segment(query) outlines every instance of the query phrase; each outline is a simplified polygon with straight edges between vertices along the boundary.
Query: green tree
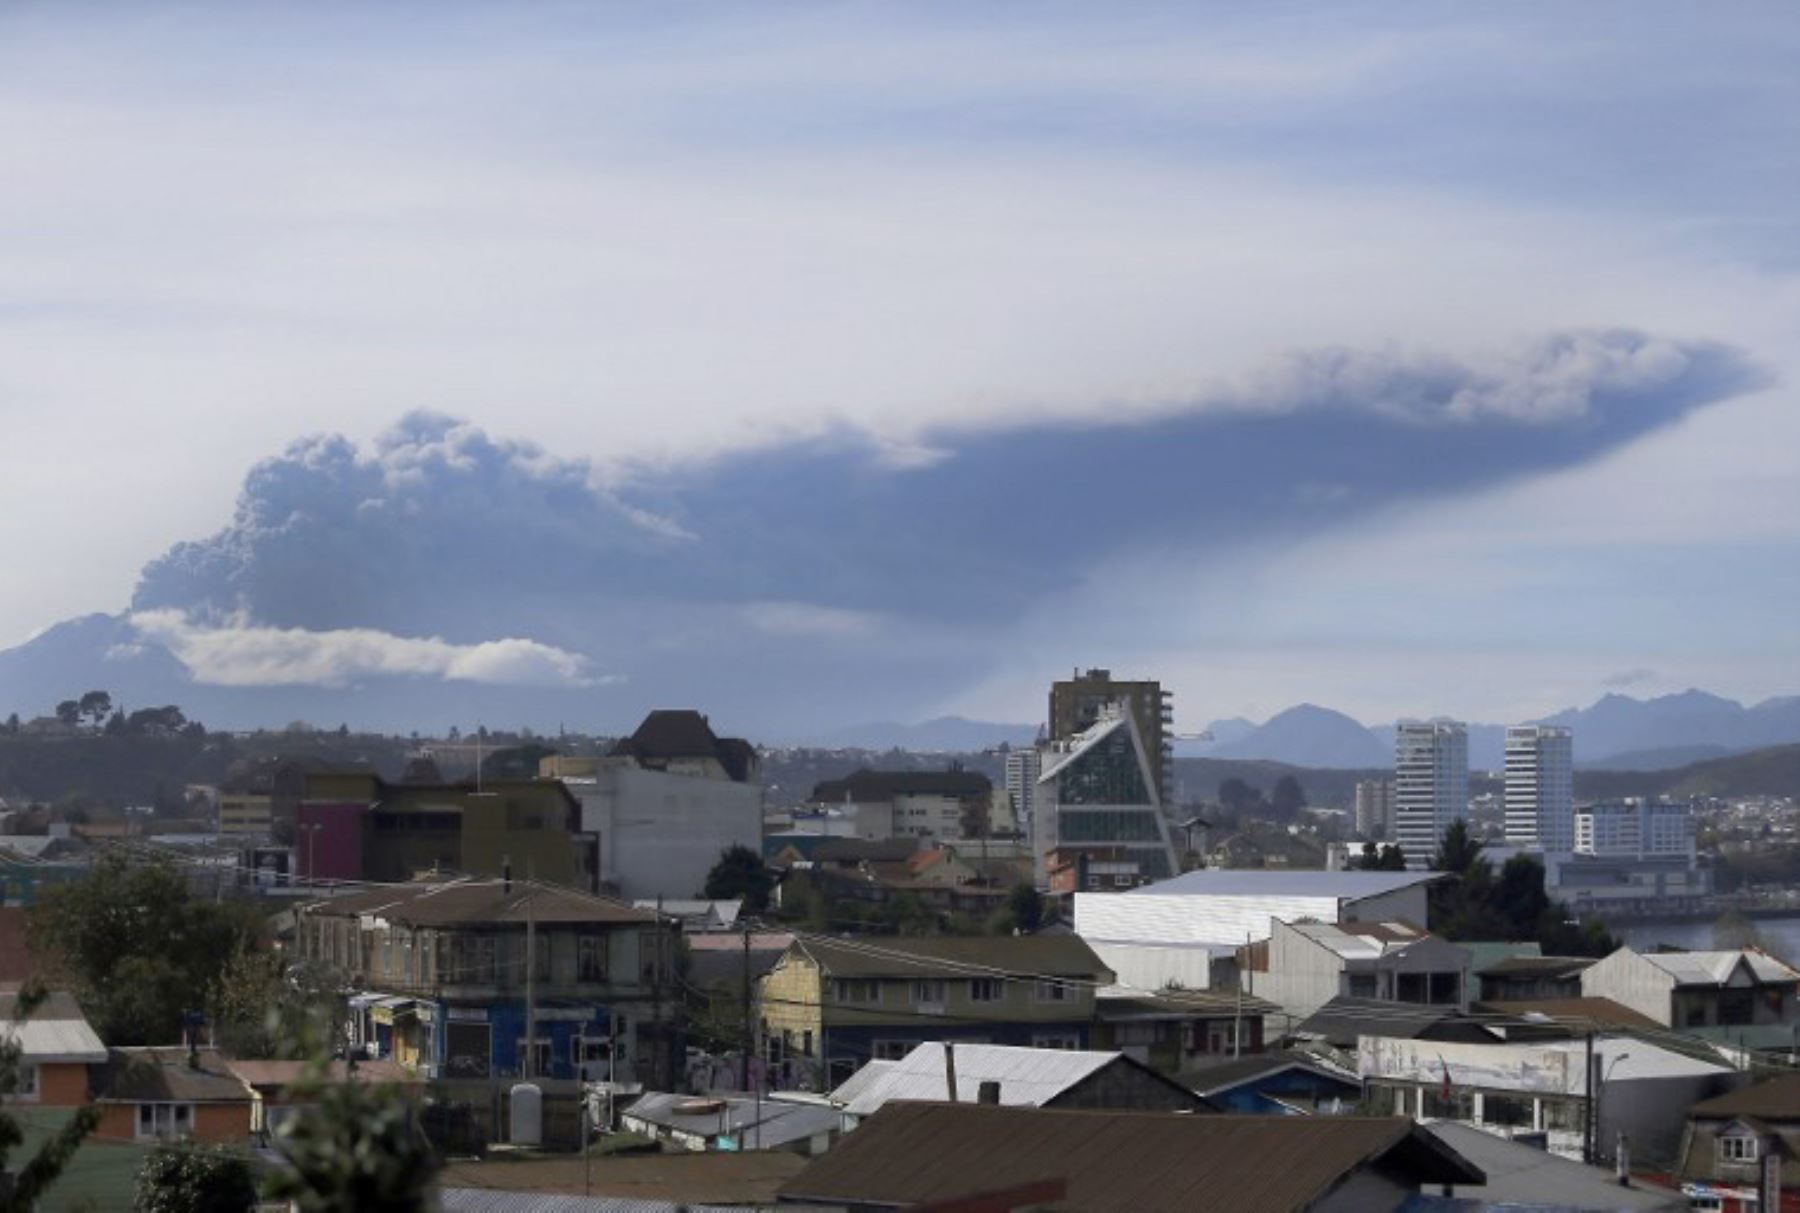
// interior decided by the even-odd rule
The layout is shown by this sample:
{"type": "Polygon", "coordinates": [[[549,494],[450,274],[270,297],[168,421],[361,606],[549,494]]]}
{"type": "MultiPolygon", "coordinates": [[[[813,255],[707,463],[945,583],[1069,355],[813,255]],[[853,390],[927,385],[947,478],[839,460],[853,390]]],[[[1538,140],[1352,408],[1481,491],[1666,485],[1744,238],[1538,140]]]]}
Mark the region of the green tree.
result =
{"type": "Polygon", "coordinates": [[[254,1174],[245,1155],[225,1147],[184,1144],[163,1144],[151,1151],[138,1172],[132,1213],[243,1213],[256,1207],[258,1196],[254,1174]]]}
{"type": "Polygon", "coordinates": [[[180,1041],[184,1014],[207,1006],[230,959],[257,943],[262,923],[253,910],[237,902],[214,903],[196,898],[181,872],[165,861],[139,861],[115,852],[103,856],[84,879],[44,890],[27,923],[35,951],[57,958],[67,971],[80,1004],[103,1039],[114,1045],[168,1044],[180,1041]]]}
{"type": "Polygon", "coordinates": [[[22,727],[20,718],[16,712],[8,715],[5,722],[4,730],[7,734],[17,736],[20,732],[22,727]]]}
{"type": "Polygon", "coordinates": [[[71,726],[76,726],[79,722],[81,717],[79,700],[70,699],[58,703],[55,709],[55,716],[61,723],[71,726]]]}
{"type": "Polygon", "coordinates": [[[1270,806],[1275,816],[1285,819],[1292,819],[1308,804],[1304,790],[1296,778],[1290,774],[1284,774],[1276,782],[1270,795],[1270,806]]]}
{"type": "Polygon", "coordinates": [[[1229,777],[1221,782],[1218,788],[1218,799],[1222,807],[1234,815],[1241,815],[1260,806],[1263,800],[1262,793],[1236,777],[1229,777]]]}
{"type": "Polygon", "coordinates": [[[312,965],[288,965],[282,955],[269,949],[243,947],[223,967],[209,1005],[215,1041],[233,1056],[248,1059],[303,1060],[329,1051],[336,1026],[344,1023],[344,995],[329,972],[312,965]]]}
{"type": "Polygon", "coordinates": [[[412,1101],[396,1086],[342,1082],[314,1085],[297,1093],[311,1105],[282,1124],[277,1132],[276,1147],[289,1166],[273,1175],[268,1186],[269,1196],[291,1201],[299,1213],[337,1213],[341,1210],[381,1210],[385,1213],[427,1213],[431,1205],[431,1185],[440,1164],[419,1126],[412,1101]]]}
{"type": "Polygon", "coordinates": [[[81,718],[87,720],[95,729],[99,729],[112,710],[112,700],[110,694],[103,690],[93,690],[83,694],[78,703],[78,711],[81,718]]]}
{"type": "Polygon", "coordinates": [[[1431,864],[1435,870],[1465,875],[1480,858],[1482,844],[1471,836],[1465,820],[1459,818],[1452,821],[1443,834],[1438,851],[1431,864]]]}
{"type": "Polygon", "coordinates": [[[703,894],[707,899],[724,900],[742,898],[745,911],[754,915],[765,912],[775,884],[774,876],[759,853],[743,844],[735,844],[725,850],[707,875],[703,894]]]}
{"type": "Polygon", "coordinates": [[[1031,883],[1020,883],[1014,887],[1009,897],[1008,906],[1016,929],[1025,933],[1032,933],[1038,930],[1043,923],[1044,909],[1043,897],[1031,883]]]}
{"type": "MultiPolygon", "coordinates": [[[[14,1113],[0,1106],[0,1173],[7,1181],[0,1184],[0,1213],[35,1213],[43,1197],[64,1170],[80,1145],[99,1123],[99,1111],[90,1103],[80,1108],[54,1132],[16,1172],[11,1168],[12,1154],[24,1142],[24,1132],[14,1113]]],[[[12,998],[11,1030],[0,1039],[0,1105],[9,1104],[21,1085],[21,1052],[17,1030],[41,1005],[46,995],[42,986],[31,982],[12,998]]]]}

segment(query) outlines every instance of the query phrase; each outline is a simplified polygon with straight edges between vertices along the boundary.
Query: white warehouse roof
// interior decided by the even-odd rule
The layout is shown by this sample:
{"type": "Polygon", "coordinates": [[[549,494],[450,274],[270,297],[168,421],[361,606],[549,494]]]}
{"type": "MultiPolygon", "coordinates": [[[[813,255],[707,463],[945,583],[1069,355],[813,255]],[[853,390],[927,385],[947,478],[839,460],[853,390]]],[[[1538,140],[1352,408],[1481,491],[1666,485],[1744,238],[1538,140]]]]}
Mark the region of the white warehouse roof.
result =
{"type": "MultiPolygon", "coordinates": [[[[955,1055],[958,1101],[975,1102],[982,1081],[998,1081],[1001,1105],[1040,1106],[1122,1056],[1117,1051],[1085,1051],[955,1043],[955,1055]]],[[[860,1117],[871,1115],[890,1100],[943,1101],[947,1094],[946,1066],[941,1042],[921,1042],[903,1058],[886,1064],[870,1081],[861,1081],[861,1071],[832,1093],[832,1102],[841,1104],[845,1113],[860,1117]]]]}

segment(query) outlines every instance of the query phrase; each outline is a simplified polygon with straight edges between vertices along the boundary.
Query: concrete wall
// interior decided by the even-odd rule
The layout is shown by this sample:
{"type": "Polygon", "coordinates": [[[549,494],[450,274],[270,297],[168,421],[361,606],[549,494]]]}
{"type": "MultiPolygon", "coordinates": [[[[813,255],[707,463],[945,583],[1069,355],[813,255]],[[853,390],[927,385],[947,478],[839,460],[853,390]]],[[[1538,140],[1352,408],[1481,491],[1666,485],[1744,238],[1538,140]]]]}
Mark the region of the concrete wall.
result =
{"type": "Polygon", "coordinates": [[[1338,918],[1333,921],[1382,922],[1403,921],[1422,928],[1428,928],[1428,884],[1421,883],[1370,897],[1344,901],[1338,918]]]}
{"type": "Polygon", "coordinates": [[[1212,989],[1211,971],[1215,948],[1204,945],[1167,945],[1109,942],[1090,939],[1086,941],[1116,977],[1117,983],[1135,990],[1150,991],[1160,990],[1172,984],[1188,990],[1212,989]]]}
{"type": "Polygon", "coordinates": [[[598,833],[602,883],[626,899],[654,898],[685,899],[702,895],[707,873],[727,848],[740,844],[761,853],[761,785],[667,773],[621,764],[599,767],[590,780],[570,781],[568,787],[582,803],[581,822],[584,833],[598,833]]]}

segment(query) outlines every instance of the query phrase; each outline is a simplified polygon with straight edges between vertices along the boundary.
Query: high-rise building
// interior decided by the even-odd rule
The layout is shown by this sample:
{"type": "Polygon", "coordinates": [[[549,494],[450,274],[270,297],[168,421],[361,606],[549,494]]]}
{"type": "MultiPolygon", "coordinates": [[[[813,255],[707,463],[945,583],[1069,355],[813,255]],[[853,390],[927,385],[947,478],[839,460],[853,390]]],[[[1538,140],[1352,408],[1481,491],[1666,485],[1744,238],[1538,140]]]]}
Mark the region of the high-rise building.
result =
{"type": "Polygon", "coordinates": [[[1444,833],[1453,821],[1466,818],[1468,806],[1467,732],[1464,723],[1436,719],[1428,722],[1402,722],[1397,726],[1394,793],[1394,834],[1410,870],[1428,868],[1444,833]]]}
{"type": "Polygon", "coordinates": [[[1578,853],[1600,857],[1692,856],[1695,846],[1695,833],[1691,806],[1688,802],[1628,799],[1583,806],[1573,814],[1574,839],[1572,849],[1578,853]]]}
{"type": "Polygon", "coordinates": [[[1572,739],[1570,729],[1554,726],[1524,725],[1507,728],[1505,746],[1505,832],[1508,845],[1564,853],[1575,849],[1572,771],[1572,739]]]}
{"type": "Polygon", "coordinates": [[[1034,747],[1010,750],[1007,754],[1004,773],[1004,788],[1010,798],[1014,821],[1019,829],[1029,834],[1033,817],[1036,785],[1042,770],[1042,753],[1034,747]]]}
{"type": "Polygon", "coordinates": [[[1108,704],[1089,728],[1069,740],[1047,742],[1035,795],[1032,847],[1039,884],[1050,887],[1054,873],[1077,873],[1069,888],[1123,888],[1167,878],[1177,873],[1175,852],[1155,782],[1155,771],[1133,714],[1120,704],[1108,704]]]}
{"type": "Polygon", "coordinates": [[[1359,837],[1372,841],[1388,840],[1392,835],[1394,820],[1394,785],[1392,779],[1361,780],[1355,785],[1354,803],[1354,826],[1359,837]]]}
{"type": "Polygon", "coordinates": [[[1114,681],[1109,669],[1091,668],[1084,672],[1077,669],[1069,680],[1054,681],[1050,692],[1048,721],[1050,742],[1066,741],[1086,731],[1099,720],[1106,705],[1118,702],[1130,712],[1151,764],[1159,801],[1166,804],[1173,784],[1172,715],[1172,693],[1163,690],[1158,680],[1114,681]]]}

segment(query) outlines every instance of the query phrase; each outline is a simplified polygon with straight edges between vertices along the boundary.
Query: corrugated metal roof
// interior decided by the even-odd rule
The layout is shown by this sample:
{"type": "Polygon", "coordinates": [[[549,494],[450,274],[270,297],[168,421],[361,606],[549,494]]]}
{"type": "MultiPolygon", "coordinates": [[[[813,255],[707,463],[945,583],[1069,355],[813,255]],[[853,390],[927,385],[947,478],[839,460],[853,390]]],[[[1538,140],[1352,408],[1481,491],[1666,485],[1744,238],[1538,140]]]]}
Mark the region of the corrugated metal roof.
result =
{"type": "Polygon", "coordinates": [[[509,889],[503,880],[481,879],[376,889],[340,895],[303,907],[308,914],[353,918],[367,913],[410,925],[437,926],[450,925],[523,924],[532,916],[539,926],[567,923],[650,923],[657,921],[655,913],[633,908],[620,901],[566,888],[513,881],[509,889]]]}
{"type": "Polygon", "coordinates": [[[1800,1120],[1800,1075],[1772,1079],[1694,1104],[1689,1110],[1690,1116],[1704,1118],[1756,1117],[1772,1123],[1786,1123],[1800,1120]]]}
{"type": "Polygon", "coordinates": [[[447,1213],[743,1213],[742,1206],[698,1205],[692,1203],[615,1197],[588,1197],[529,1191],[505,1191],[484,1189],[446,1188],[441,1190],[441,1208],[447,1213]]]}
{"type": "MultiPolygon", "coordinates": [[[[1000,1085],[1000,1102],[1010,1106],[1040,1106],[1124,1056],[1117,1051],[1078,1051],[978,1044],[955,1044],[954,1049],[958,1100],[974,1102],[983,1081],[997,1081],[1000,1085]]],[[[833,1103],[842,1103],[847,1114],[867,1117],[892,1100],[945,1100],[948,1092],[943,1044],[925,1041],[846,1098],[843,1086],[832,1092],[833,1103]]]]}
{"type": "Polygon", "coordinates": [[[107,1048],[86,1021],[81,1019],[42,1019],[34,1017],[22,1023],[0,1022],[0,1040],[15,1042],[19,1045],[23,1061],[33,1064],[64,1062],[90,1064],[104,1063],[107,1059],[107,1048]]]}
{"type": "Polygon", "coordinates": [[[846,1105],[855,1101],[867,1091],[876,1087],[882,1079],[900,1065],[899,1060],[885,1059],[872,1059],[865,1063],[843,1083],[830,1092],[829,1098],[837,1105],[846,1105]]]}
{"type": "Polygon", "coordinates": [[[1442,879],[1445,874],[1436,872],[1297,871],[1201,869],[1130,891],[1117,896],[1285,896],[1330,897],[1355,900],[1442,879]]]}
{"type": "Polygon", "coordinates": [[[841,1115],[836,1107],[809,1102],[794,1102],[736,1094],[692,1095],[647,1091],[622,1114],[627,1123],[635,1122],[710,1138],[722,1134],[738,1137],[744,1149],[767,1149],[841,1129],[841,1115]]]}
{"type": "Polygon", "coordinates": [[[992,971],[1109,981],[1110,974],[1098,957],[1078,935],[1042,935],[1026,936],[863,937],[843,940],[807,938],[794,945],[814,959],[826,972],[839,977],[880,976],[926,977],[975,976],[992,971]]]}
{"type": "Polygon", "coordinates": [[[1800,982],[1800,973],[1759,950],[1711,951],[1698,952],[1640,953],[1642,958],[1669,975],[1680,985],[1724,985],[1741,962],[1745,964],[1758,982],[1800,982]]]}
{"type": "Polygon", "coordinates": [[[1442,1121],[1431,1124],[1427,1130],[1483,1170],[1487,1176],[1485,1184],[1454,1186],[1455,1199],[1486,1202],[1511,1208],[1621,1210],[1687,1210],[1689,1205],[1682,1193],[1635,1178],[1631,1187],[1621,1186],[1612,1171],[1567,1160],[1537,1149],[1461,1123],[1442,1121]]]}
{"type": "Polygon", "coordinates": [[[1054,1180],[1067,1181],[1066,1196],[1039,1207],[1093,1213],[1186,1213],[1195,1209],[1228,1209],[1236,1213],[1293,1213],[1308,1208],[1351,1175],[1377,1164],[1410,1184],[1481,1183],[1486,1176],[1449,1147],[1403,1118],[1210,1116],[904,1103],[889,1105],[780,1189],[784,1200],[821,1204],[852,1202],[907,1206],[1054,1180]]]}

